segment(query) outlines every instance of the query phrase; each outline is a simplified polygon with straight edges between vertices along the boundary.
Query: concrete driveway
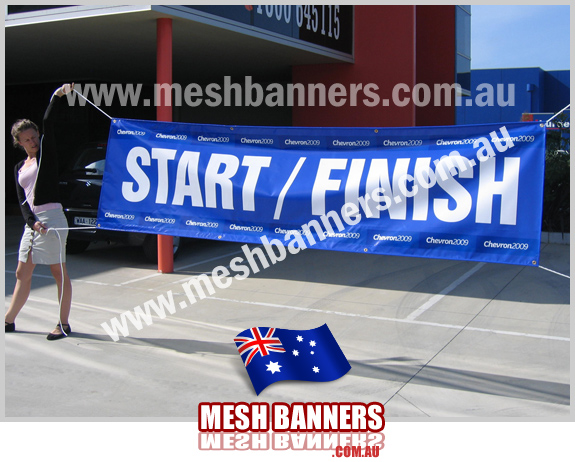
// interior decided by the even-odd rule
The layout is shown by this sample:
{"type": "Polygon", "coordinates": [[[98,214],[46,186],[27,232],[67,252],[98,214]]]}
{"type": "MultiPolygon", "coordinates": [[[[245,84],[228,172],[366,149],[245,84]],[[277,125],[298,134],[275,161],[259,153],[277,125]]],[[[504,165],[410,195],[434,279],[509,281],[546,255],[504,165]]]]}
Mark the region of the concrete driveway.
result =
{"type": "MultiPolygon", "coordinates": [[[[47,267],[36,268],[31,297],[17,320],[17,332],[5,335],[5,410],[7,418],[157,418],[195,420],[199,402],[378,401],[385,404],[387,418],[437,419],[446,417],[479,418],[535,417],[552,420],[570,416],[570,351],[569,279],[542,269],[508,265],[355,254],[308,249],[209,296],[194,304],[114,342],[100,324],[170,290],[178,303],[186,298],[181,284],[193,276],[205,273],[241,254],[241,243],[189,240],[176,262],[174,274],[160,274],[145,259],[141,249],[102,244],[92,245],[84,254],[68,256],[68,268],[73,281],[72,337],[51,343],[45,337],[57,322],[56,289],[47,267]],[[236,334],[252,326],[271,326],[289,329],[312,329],[326,322],[353,368],[345,377],[327,383],[281,382],[271,385],[257,397],[232,340],[236,334]]],[[[6,307],[12,293],[22,221],[20,217],[6,217],[6,307]]],[[[541,265],[569,275],[569,245],[542,244],[541,265]]]]}

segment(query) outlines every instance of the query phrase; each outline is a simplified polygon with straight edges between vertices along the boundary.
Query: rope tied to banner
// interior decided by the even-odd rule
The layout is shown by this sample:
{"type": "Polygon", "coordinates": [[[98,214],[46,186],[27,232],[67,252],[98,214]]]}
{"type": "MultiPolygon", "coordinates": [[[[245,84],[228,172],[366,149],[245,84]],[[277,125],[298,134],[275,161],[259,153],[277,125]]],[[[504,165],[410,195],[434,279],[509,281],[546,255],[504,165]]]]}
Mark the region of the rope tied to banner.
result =
{"type": "Polygon", "coordinates": [[[62,255],[64,248],[61,237],[60,232],[61,231],[76,229],[98,229],[95,227],[84,227],[80,228],[46,228],[46,234],[53,230],[56,234],[59,242],[60,269],[60,271],[62,284],[60,289],[59,308],[59,325],[61,333],[66,337],[68,336],[63,327],[61,317],[61,313],[62,303],[64,295],[64,275],[63,260],[62,255]]]}
{"type": "MultiPolygon", "coordinates": [[[[563,274],[540,265],[539,268],[543,269],[550,272],[561,276],[570,279],[570,276],[563,274]]],[[[565,111],[566,109],[570,107],[570,104],[566,106],[546,121],[546,125],[548,123],[555,118],[565,111]]]]}
{"type": "Polygon", "coordinates": [[[92,102],[79,92],[75,89],[72,90],[76,93],[86,101],[91,104],[91,105],[97,109],[111,120],[113,119],[112,117],[105,112],[99,107],[92,102]]]}
{"type": "Polygon", "coordinates": [[[563,112],[568,108],[570,107],[570,104],[568,104],[568,105],[555,114],[549,119],[546,121],[546,125],[548,123],[563,112]]]}
{"type": "Polygon", "coordinates": [[[570,279],[570,276],[568,275],[563,274],[545,267],[544,267],[540,265],[537,267],[542,269],[558,275],[559,275],[568,279],[570,279]]]}

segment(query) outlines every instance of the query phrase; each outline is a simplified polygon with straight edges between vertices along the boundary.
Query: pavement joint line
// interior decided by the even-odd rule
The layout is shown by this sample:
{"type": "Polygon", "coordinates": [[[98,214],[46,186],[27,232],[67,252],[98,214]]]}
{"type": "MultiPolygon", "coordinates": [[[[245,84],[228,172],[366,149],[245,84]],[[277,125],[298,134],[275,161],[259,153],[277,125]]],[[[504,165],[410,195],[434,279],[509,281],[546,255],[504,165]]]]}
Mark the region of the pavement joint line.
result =
{"type": "Polygon", "coordinates": [[[120,286],[128,285],[129,284],[140,281],[145,280],[159,276],[163,274],[164,273],[160,273],[156,272],[156,273],[142,277],[126,281],[123,282],[118,284],[120,286]]]}
{"type": "Polygon", "coordinates": [[[65,360],[66,364],[73,364],[83,369],[88,368],[119,377],[130,378],[130,372],[126,369],[108,362],[94,360],[87,358],[83,352],[76,350],[66,349],[65,359],[63,359],[62,351],[58,348],[47,348],[41,343],[28,341],[23,337],[11,335],[10,341],[20,345],[30,351],[35,352],[43,357],[45,361],[50,360],[54,360],[60,363],[65,360]]]}
{"type": "Polygon", "coordinates": [[[395,396],[397,396],[401,398],[412,406],[423,414],[427,417],[432,417],[424,411],[419,407],[398,392],[397,393],[395,396]]]}
{"type": "MultiPolygon", "coordinates": [[[[205,299],[228,302],[261,306],[284,309],[289,309],[298,311],[311,312],[341,316],[376,320],[386,322],[394,322],[434,327],[480,332],[547,340],[570,342],[570,338],[537,334],[533,334],[466,326],[446,324],[396,318],[391,318],[359,314],[334,311],[330,311],[286,305],[258,302],[229,299],[218,297],[205,297],[205,299]]],[[[72,306],[82,306],[94,309],[107,311],[116,314],[121,314],[124,310],[120,312],[107,308],[74,301],[72,306]]],[[[29,300],[57,304],[53,300],[30,296],[29,300]]],[[[174,317],[167,317],[162,320],[171,319],[174,317]]],[[[183,321],[180,317],[177,321],[183,321]]],[[[231,331],[232,328],[225,328],[231,331]]],[[[197,323],[206,324],[199,321],[197,323]]]]}
{"type": "MultiPolygon", "coordinates": [[[[182,284],[191,280],[192,279],[197,279],[202,276],[206,276],[210,277],[213,275],[210,273],[202,273],[200,274],[190,275],[185,278],[181,279],[169,284],[182,284]]],[[[230,270],[231,265],[228,265],[223,268],[230,270]]],[[[174,294],[183,295],[183,293],[180,293],[173,291],[174,294]]]]}
{"type": "MultiPolygon", "coordinates": [[[[457,329],[461,329],[465,326],[428,322],[405,318],[405,319],[374,316],[333,311],[329,311],[285,305],[229,299],[216,297],[204,297],[207,299],[237,303],[248,304],[304,311],[338,315],[339,316],[354,317],[377,320],[387,322],[395,322],[428,326],[435,327],[457,329]]],[[[509,331],[502,331],[498,330],[474,327],[465,327],[465,330],[491,333],[507,335],[569,342],[570,338],[525,333],[509,331]]],[[[119,284],[113,284],[82,280],[77,280],[73,279],[74,282],[82,282],[94,284],[121,287],[119,284]]],[[[91,305],[83,304],[87,306],[116,313],[116,311],[91,305]]],[[[52,279],[52,276],[34,274],[33,276],[52,279]]],[[[475,268],[469,271],[478,270],[478,265],[484,265],[480,262],[475,268]]],[[[73,300],[73,305],[83,305],[80,303],[73,300]]],[[[9,273],[16,273],[11,271],[5,270],[9,273]]],[[[47,301],[44,299],[37,299],[41,301],[47,301]]]]}
{"type": "Polygon", "coordinates": [[[255,302],[222,298],[218,297],[204,297],[206,299],[236,303],[264,306],[273,308],[288,309],[299,311],[321,313],[349,317],[355,317],[365,319],[369,319],[387,322],[393,322],[418,325],[454,329],[470,331],[474,331],[490,333],[540,339],[570,342],[570,338],[537,334],[532,334],[519,332],[507,331],[483,328],[466,326],[437,323],[422,321],[397,318],[391,318],[342,312],[299,307],[294,306],[260,302],[255,302]]]}
{"type": "MultiPolygon", "coordinates": [[[[119,283],[108,283],[96,281],[81,279],[71,278],[71,282],[81,282],[83,283],[99,285],[115,287],[121,287],[136,282],[164,275],[166,274],[156,272],[155,273],[139,278],[134,279],[119,283]]],[[[195,266],[203,264],[226,257],[243,253],[243,250],[234,252],[214,257],[187,265],[173,269],[175,272],[195,266]]],[[[33,273],[32,277],[38,277],[42,278],[53,279],[53,276],[33,273]]],[[[170,284],[177,284],[188,280],[191,276],[189,276],[183,279],[174,282],[170,282],[170,284]]],[[[16,271],[9,270],[5,270],[5,273],[16,274],[16,271]]]]}
{"type": "MultiPolygon", "coordinates": [[[[175,271],[179,271],[195,266],[213,261],[226,257],[243,253],[243,250],[237,250],[239,251],[232,252],[218,256],[214,257],[198,262],[197,262],[179,267],[175,269],[175,271]]],[[[261,247],[263,246],[259,246],[257,247],[261,247]]]]}
{"type": "Polygon", "coordinates": [[[476,265],[437,294],[433,296],[425,303],[418,308],[406,317],[405,320],[410,321],[416,320],[420,316],[437,303],[457,287],[485,265],[485,263],[481,262],[476,265]]]}
{"type": "MultiPolygon", "coordinates": [[[[176,269],[175,271],[179,271],[194,266],[212,261],[222,258],[234,255],[241,254],[245,253],[242,251],[238,251],[216,257],[206,260],[182,267],[176,269]]],[[[182,279],[177,280],[168,284],[181,284],[188,281],[193,278],[197,278],[203,275],[211,276],[211,273],[201,273],[203,274],[189,275],[182,279]]],[[[225,268],[230,270],[230,263],[225,268]]],[[[260,248],[264,246],[257,246],[253,248],[260,248]]],[[[222,266],[224,265],[219,265],[222,266]]]]}
{"type": "MultiPolygon", "coordinates": [[[[153,277],[164,275],[163,273],[155,273],[152,275],[132,280],[122,283],[110,283],[98,281],[88,280],[82,279],[70,278],[72,283],[82,283],[102,286],[113,287],[123,287],[130,283],[137,282],[143,280],[149,279],[153,277]]],[[[202,275],[192,275],[180,280],[175,281],[171,281],[163,286],[160,286],[156,288],[137,288],[137,290],[143,290],[155,292],[161,292],[160,287],[164,287],[166,285],[174,285],[188,281],[191,278],[196,278],[202,275]]],[[[35,277],[53,280],[53,276],[46,275],[34,273],[33,272],[32,277],[35,277]]],[[[9,270],[5,270],[5,273],[15,274],[17,272],[9,270]]],[[[208,274],[207,272],[202,274],[208,274]]],[[[229,268],[229,266],[225,268],[229,268]]]]}
{"type": "MultiPolygon", "coordinates": [[[[246,329],[243,327],[234,327],[210,323],[194,320],[190,320],[182,318],[179,318],[172,316],[161,319],[162,322],[167,320],[178,323],[191,324],[207,327],[217,328],[233,332],[236,334],[246,329]]],[[[72,307],[79,309],[88,309],[100,311],[105,311],[117,315],[119,315],[126,310],[119,311],[104,307],[75,301],[72,302],[72,307]]],[[[59,302],[50,299],[34,296],[30,296],[28,300],[35,302],[52,304],[57,306],[59,302]]],[[[85,321],[84,324],[88,325],[85,321]]],[[[130,336],[132,338],[136,338],[131,336],[130,336]]]]}
{"type": "MultiPolygon", "coordinates": [[[[121,284],[116,284],[90,280],[70,278],[71,282],[76,283],[82,283],[105,286],[116,287],[121,287],[121,284]]],[[[54,280],[54,276],[34,273],[33,272],[32,277],[35,277],[54,280]]],[[[17,271],[5,270],[5,273],[13,274],[15,275],[17,271]]]]}
{"type": "MultiPolygon", "coordinates": [[[[190,264],[175,268],[174,267],[174,272],[182,271],[182,270],[199,265],[230,256],[242,253],[242,251],[238,251],[230,253],[219,256],[217,256],[204,260],[190,264]]],[[[145,276],[120,283],[120,286],[126,285],[131,283],[138,282],[152,278],[160,276],[167,274],[156,272],[155,273],[145,276]]],[[[174,283],[180,282],[179,280],[174,283]]],[[[181,281],[187,280],[187,278],[181,281]]]]}

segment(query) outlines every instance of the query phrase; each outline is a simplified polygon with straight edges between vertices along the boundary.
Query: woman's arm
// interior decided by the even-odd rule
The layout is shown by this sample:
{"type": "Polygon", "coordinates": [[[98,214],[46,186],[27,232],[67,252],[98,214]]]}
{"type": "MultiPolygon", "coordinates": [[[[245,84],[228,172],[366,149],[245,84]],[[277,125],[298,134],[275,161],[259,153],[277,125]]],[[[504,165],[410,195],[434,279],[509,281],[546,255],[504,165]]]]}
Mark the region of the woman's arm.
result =
{"type": "Polygon", "coordinates": [[[56,129],[57,114],[61,105],[64,104],[61,97],[73,90],[73,84],[66,84],[56,90],[52,96],[48,107],[45,112],[43,120],[43,135],[41,139],[41,146],[39,163],[38,176],[36,181],[34,205],[40,205],[49,202],[60,202],[59,188],[58,183],[59,170],[58,165],[58,148],[55,135],[56,129]]]}
{"type": "MultiPolygon", "coordinates": [[[[63,96],[73,91],[74,85],[73,83],[71,84],[65,84],[57,89],[52,96],[48,107],[45,112],[43,120],[43,142],[42,149],[43,153],[47,153],[51,158],[55,145],[55,138],[54,129],[56,116],[62,103],[62,96],[63,96]]],[[[55,161],[58,159],[51,159],[55,161]]]]}

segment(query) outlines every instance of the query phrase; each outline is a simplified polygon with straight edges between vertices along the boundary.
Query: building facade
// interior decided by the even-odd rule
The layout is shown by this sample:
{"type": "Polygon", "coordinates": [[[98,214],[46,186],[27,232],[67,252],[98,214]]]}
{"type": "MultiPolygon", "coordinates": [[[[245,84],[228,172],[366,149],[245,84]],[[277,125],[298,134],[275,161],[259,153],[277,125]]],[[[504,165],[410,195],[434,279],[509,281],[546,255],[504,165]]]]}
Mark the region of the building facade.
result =
{"type": "Polygon", "coordinates": [[[509,122],[522,121],[522,114],[548,114],[549,118],[569,104],[570,100],[570,70],[546,71],[540,68],[511,68],[509,69],[492,69],[472,70],[470,88],[474,89],[472,95],[462,98],[461,105],[457,109],[457,124],[471,124],[509,122]]]}
{"type": "MultiPolygon", "coordinates": [[[[7,203],[14,201],[12,168],[22,156],[10,146],[9,129],[14,120],[25,117],[40,121],[52,91],[63,82],[75,82],[78,89],[92,84],[93,92],[86,95],[112,117],[143,119],[156,119],[155,97],[158,45],[158,20],[166,17],[170,22],[173,89],[172,115],[173,121],[241,125],[318,126],[375,126],[450,125],[456,123],[455,83],[461,84],[463,94],[469,93],[470,49],[470,6],[435,6],[266,5],[200,6],[166,5],[109,6],[6,6],[5,30],[6,48],[6,189],[7,203]],[[443,85],[444,100],[438,104],[421,104],[427,96],[425,88],[443,85]],[[266,97],[257,104],[256,84],[266,92],[266,97]],[[301,88],[306,89],[303,104],[297,99],[301,88]],[[287,92],[290,86],[295,88],[290,105],[287,92]]],[[[61,132],[63,165],[70,160],[78,146],[84,142],[106,140],[110,120],[85,103],[75,105],[62,116],[61,132]]]]}

